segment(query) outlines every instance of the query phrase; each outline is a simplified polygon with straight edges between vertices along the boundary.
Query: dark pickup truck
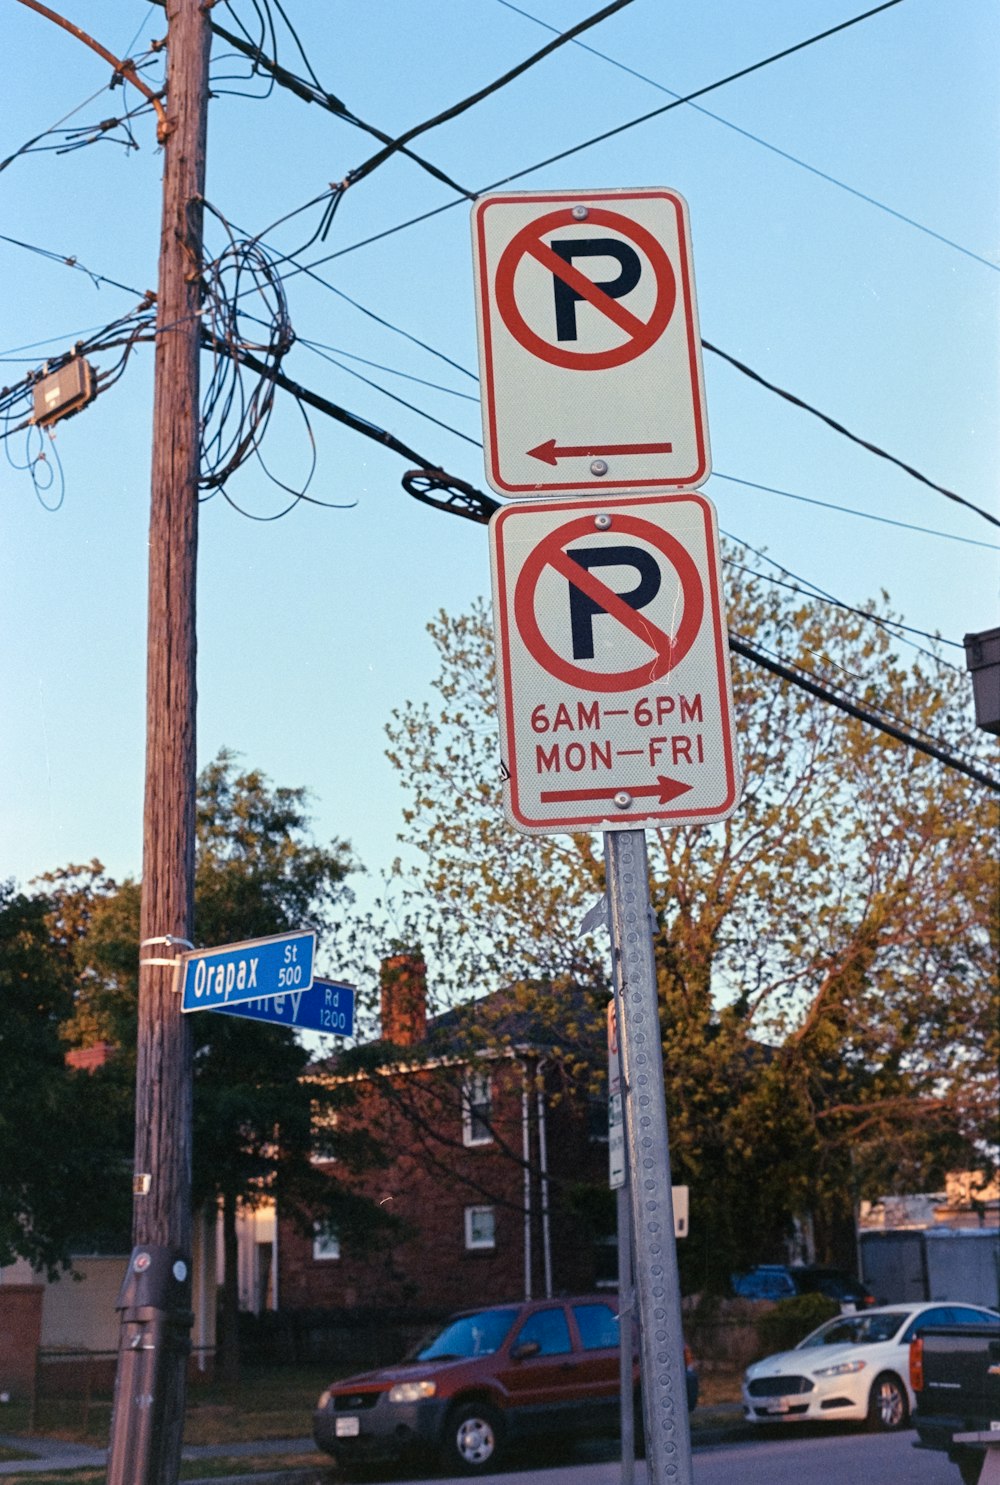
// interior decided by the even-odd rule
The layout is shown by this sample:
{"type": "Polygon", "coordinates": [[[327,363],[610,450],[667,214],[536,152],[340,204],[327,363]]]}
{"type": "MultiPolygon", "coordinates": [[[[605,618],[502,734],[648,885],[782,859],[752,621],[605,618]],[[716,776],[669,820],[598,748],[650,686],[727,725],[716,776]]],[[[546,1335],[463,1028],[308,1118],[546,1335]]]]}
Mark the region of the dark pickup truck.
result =
{"type": "Polygon", "coordinates": [[[917,1401],[912,1420],[918,1435],[916,1447],[944,1451],[960,1470],[963,1485],[983,1485],[1000,1480],[1000,1314],[995,1326],[947,1325],[928,1327],[910,1345],[910,1383],[917,1401]]]}

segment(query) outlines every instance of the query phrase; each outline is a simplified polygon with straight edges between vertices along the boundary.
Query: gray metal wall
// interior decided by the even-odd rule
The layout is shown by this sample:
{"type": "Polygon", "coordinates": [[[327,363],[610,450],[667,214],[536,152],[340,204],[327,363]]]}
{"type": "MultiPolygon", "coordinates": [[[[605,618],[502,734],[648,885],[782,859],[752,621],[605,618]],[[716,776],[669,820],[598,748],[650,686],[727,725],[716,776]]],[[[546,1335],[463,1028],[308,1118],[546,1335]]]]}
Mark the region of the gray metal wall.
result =
{"type": "Polygon", "coordinates": [[[880,1302],[892,1303],[931,1300],[954,1300],[1000,1308],[1000,1233],[995,1229],[938,1229],[886,1232],[867,1232],[860,1234],[861,1277],[880,1302]]]}

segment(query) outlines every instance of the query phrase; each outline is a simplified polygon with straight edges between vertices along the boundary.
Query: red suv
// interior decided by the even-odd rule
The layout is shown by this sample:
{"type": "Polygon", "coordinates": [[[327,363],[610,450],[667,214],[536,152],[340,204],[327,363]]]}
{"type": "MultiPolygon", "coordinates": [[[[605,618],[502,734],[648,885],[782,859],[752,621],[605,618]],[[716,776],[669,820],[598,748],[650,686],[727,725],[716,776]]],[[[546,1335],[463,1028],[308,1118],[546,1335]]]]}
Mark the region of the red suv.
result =
{"type": "MultiPolygon", "coordinates": [[[[437,1453],[451,1470],[474,1473],[495,1469],[502,1446],[516,1437],[615,1434],[619,1420],[619,1345],[617,1300],[607,1294],[501,1305],[453,1316],[439,1333],[420,1345],[408,1361],[333,1383],[320,1397],[314,1415],[314,1439],[346,1469],[359,1461],[418,1453],[437,1453]]],[[[697,1376],[685,1351],[687,1403],[692,1408],[697,1398],[697,1376]]]]}

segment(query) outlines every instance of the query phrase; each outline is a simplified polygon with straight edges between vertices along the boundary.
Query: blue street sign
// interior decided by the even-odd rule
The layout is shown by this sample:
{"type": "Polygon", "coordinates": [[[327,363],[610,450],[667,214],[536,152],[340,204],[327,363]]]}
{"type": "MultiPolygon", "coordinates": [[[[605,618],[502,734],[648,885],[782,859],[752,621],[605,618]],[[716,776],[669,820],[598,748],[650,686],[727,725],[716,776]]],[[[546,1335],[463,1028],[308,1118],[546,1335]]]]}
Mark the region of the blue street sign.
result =
{"type": "Polygon", "coordinates": [[[217,1008],[308,989],[312,987],[315,933],[311,931],[296,932],[186,953],[181,956],[182,972],[182,1012],[217,1008]]]}
{"type": "Polygon", "coordinates": [[[322,979],[315,979],[311,991],[297,991],[229,1006],[221,1005],[215,1008],[220,1013],[276,1024],[287,1025],[302,1029],[349,1037],[354,1035],[355,993],[353,987],[322,979]]]}

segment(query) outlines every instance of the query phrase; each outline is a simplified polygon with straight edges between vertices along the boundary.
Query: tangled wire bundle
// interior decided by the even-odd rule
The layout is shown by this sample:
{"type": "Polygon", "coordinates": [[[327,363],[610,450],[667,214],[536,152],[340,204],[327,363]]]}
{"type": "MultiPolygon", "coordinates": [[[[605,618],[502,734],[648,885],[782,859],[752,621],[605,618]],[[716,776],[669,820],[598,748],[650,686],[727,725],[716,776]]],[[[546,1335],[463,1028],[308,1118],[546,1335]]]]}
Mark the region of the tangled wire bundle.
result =
{"type": "Polygon", "coordinates": [[[202,399],[201,488],[209,493],[221,492],[233,503],[224,488],[230,478],[252,455],[256,457],[270,480],[298,500],[304,495],[316,468],[315,442],[304,409],[302,414],[311,448],[310,470],[299,489],[283,483],[265,464],[260,450],[274,406],[276,384],[273,377],[295,340],[281,278],[271,256],[256,239],[238,241],[227,227],[230,243],[218,257],[206,264],[203,275],[203,346],[213,354],[213,368],[202,399]],[[250,352],[268,371],[249,373],[241,357],[250,352]]]}

